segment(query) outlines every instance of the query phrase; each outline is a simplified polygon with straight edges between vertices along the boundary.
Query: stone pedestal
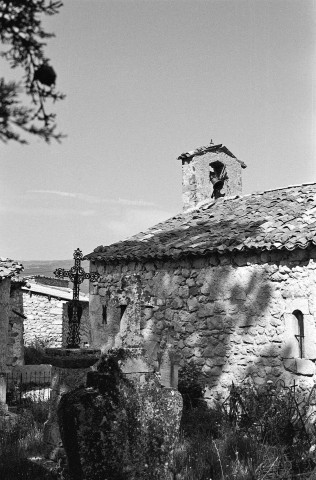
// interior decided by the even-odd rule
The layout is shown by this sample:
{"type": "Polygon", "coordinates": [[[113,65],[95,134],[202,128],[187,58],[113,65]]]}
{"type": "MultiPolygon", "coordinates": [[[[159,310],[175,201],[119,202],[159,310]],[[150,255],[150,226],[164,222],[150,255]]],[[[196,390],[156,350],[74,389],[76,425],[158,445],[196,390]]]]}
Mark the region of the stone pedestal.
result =
{"type": "Polygon", "coordinates": [[[91,366],[97,362],[101,352],[96,349],[78,349],[56,348],[47,348],[45,351],[44,363],[52,365],[51,398],[49,416],[44,428],[45,455],[49,458],[55,460],[62,450],[62,445],[57,416],[57,411],[60,400],[64,394],[79,387],[86,385],[87,373],[91,370],[91,366]]]}
{"type": "Polygon", "coordinates": [[[69,470],[73,480],[98,480],[102,478],[132,480],[137,479],[172,480],[173,452],[178,435],[182,410],[182,398],[179,392],[171,388],[166,388],[161,385],[159,377],[145,361],[140,348],[117,349],[101,358],[96,370],[87,374],[87,388],[79,388],[64,395],[61,399],[58,410],[59,423],[63,444],[67,454],[69,470]]]}

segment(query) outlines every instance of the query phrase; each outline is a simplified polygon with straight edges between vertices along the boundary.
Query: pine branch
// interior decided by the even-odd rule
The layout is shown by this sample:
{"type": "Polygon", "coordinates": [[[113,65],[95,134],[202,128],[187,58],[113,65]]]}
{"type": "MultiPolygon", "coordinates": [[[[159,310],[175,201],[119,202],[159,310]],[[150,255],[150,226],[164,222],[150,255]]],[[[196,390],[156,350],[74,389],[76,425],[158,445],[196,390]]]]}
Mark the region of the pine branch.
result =
{"type": "Polygon", "coordinates": [[[11,68],[23,67],[25,73],[22,82],[17,83],[13,82],[6,83],[2,78],[0,82],[0,140],[6,142],[13,140],[22,143],[27,143],[26,139],[22,137],[18,130],[38,136],[49,143],[52,138],[59,141],[65,136],[61,133],[56,133],[56,115],[48,112],[48,104],[64,99],[65,95],[55,89],[56,72],[49,64],[49,60],[45,55],[44,49],[46,45],[45,41],[55,35],[43,30],[41,23],[41,16],[57,14],[63,3],[59,1],[49,0],[0,0],[0,39],[3,44],[10,47],[0,55],[9,62],[11,68]],[[30,105],[26,107],[20,105],[19,97],[22,93],[26,93],[30,105]]]}

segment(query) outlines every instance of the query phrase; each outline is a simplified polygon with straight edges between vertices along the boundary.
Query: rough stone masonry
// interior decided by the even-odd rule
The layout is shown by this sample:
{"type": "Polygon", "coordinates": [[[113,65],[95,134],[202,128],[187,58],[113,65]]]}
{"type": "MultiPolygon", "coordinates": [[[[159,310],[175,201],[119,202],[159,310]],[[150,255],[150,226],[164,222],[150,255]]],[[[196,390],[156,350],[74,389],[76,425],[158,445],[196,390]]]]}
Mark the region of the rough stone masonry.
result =
{"type": "Polygon", "coordinates": [[[114,345],[123,319],[122,280],[125,275],[135,273],[140,276],[142,289],[147,300],[142,307],[141,330],[150,359],[158,371],[166,348],[172,348],[181,358],[181,364],[193,362],[199,365],[207,380],[206,397],[226,396],[229,385],[251,378],[257,384],[283,379],[287,384],[298,383],[301,391],[315,384],[316,336],[316,275],[315,271],[316,251],[316,183],[306,184],[241,196],[241,172],[245,165],[224,146],[212,144],[181,155],[183,178],[183,212],[122,242],[98,247],[86,257],[91,260],[91,269],[97,271],[101,276],[98,284],[91,285],[90,312],[93,345],[106,351],[114,345]]]}
{"type": "Polygon", "coordinates": [[[291,252],[254,253],[247,257],[243,253],[228,255],[212,255],[207,258],[193,259],[188,258],[177,261],[134,262],[117,265],[94,264],[96,269],[102,276],[99,284],[93,288],[90,298],[90,318],[92,323],[93,341],[94,346],[106,350],[113,347],[120,323],[117,306],[112,307],[114,311],[108,311],[109,322],[104,324],[102,318],[102,305],[109,304],[109,299],[120,294],[122,276],[133,273],[140,275],[143,288],[154,308],[142,308],[141,333],[152,360],[158,364],[159,353],[165,349],[168,335],[175,349],[181,354],[181,365],[190,360],[199,365],[208,379],[207,397],[214,397],[217,391],[225,393],[233,381],[237,384],[249,376],[258,384],[283,378],[288,385],[295,377],[303,389],[313,384],[315,379],[316,339],[316,330],[314,318],[316,314],[316,247],[310,249],[291,252]],[[295,337],[293,313],[297,309],[304,314],[305,340],[304,358],[299,358],[298,343],[295,337]]]}
{"type": "Polygon", "coordinates": [[[124,311],[116,338],[116,348],[110,350],[108,354],[101,357],[93,372],[88,372],[86,388],[82,387],[65,394],[61,398],[58,409],[59,425],[64,448],[67,454],[69,468],[72,478],[79,480],[104,478],[134,480],[140,478],[158,480],[171,480],[173,468],[173,454],[179,430],[182,407],[182,398],[179,392],[171,388],[166,388],[161,384],[159,376],[147,360],[143,343],[144,339],[140,333],[141,313],[141,304],[144,299],[138,274],[123,277],[120,292],[120,303],[115,308],[124,311]]]}

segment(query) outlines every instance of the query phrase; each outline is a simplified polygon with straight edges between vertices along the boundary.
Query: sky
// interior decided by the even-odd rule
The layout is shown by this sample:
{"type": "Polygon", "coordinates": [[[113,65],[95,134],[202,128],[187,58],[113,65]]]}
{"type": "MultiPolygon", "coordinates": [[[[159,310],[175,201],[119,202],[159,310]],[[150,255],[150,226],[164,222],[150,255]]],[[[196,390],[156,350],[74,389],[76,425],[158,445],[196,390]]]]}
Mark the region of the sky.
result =
{"type": "MultiPolygon", "coordinates": [[[[308,182],[316,182],[315,103],[315,60],[316,2],[311,0],[65,0],[60,13],[44,20],[45,28],[57,35],[48,42],[46,51],[57,74],[57,88],[66,94],[66,99],[54,105],[59,129],[68,136],[62,142],[49,145],[35,138],[27,147],[12,143],[0,145],[1,164],[0,187],[0,256],[23,260],[69,259],[78,246],[86,255],[96,247],[125,239],[181,211],[181,162],[176,158],[182,153],[213,142],[223,144],[248,166],[243,172],[243,194],[308,182]]],[[[19,72],[10,70],[4,60],[0,60],[0,76],[16,80],[19,72]]]]}

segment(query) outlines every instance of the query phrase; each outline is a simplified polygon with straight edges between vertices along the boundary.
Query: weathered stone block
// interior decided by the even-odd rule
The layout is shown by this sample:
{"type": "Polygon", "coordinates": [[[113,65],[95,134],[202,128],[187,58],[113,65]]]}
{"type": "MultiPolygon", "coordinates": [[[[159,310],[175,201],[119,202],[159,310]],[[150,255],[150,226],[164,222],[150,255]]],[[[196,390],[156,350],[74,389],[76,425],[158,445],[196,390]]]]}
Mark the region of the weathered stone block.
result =
{"type": "Polygon", "coordinates": [[[64,310],[60,307],[54,307],[56,308],[52,308],[50,311],[51,314],[54,315],[62,315],[63,311],[64,310]]]}
{"type": "Polygon", "coordinates": [[[313,376],[315,373],[315,363],[310,360],[298,358],[294,359],[288,359],[284,360],[284,368],[289,371],[296,374],[300,375],[313,376]]]}
{"type": "Polygon", "coordinates": [[[216,346],[214,350],[214,355],[220,357],[221,357],[225,356],[228,350],[229,350],[225,345],[221,344],[220,344],[216,346]]]}
{"type": "Polygon", "coordinates": [[[185,326],[185,332],[191,333],[195,331],[195,327],[191,324],[189,324],[185,326]]]}
{"type": "Polygon", "coordinates": [[[198,310],[199,304],[198,299],[197,301],[196,297],[192,297],[194,298],[189,298],[187,301],[189,313],[190,312],[198,310]]]}
{"type": "Polygon", "coordinates": [[[206,304],[202,304],[199,309],[198,313],[198,317],[205,317],[212,316],[214,312],[214,303],[208,303],[206,304]]]}
{"type": "Polygon", "coordinates": [[[261,358],[262,357],[278,357],[281,353],[281,349],[279,344],[269,344],[260,351],[261,358]]]}
{"type": "Polygon", "coordinates": [[[90,312],[94,313],[99,311],[102,307],[99,295],[90,295],[89,308],[90,312]]]}
{"type": "Polygon", "coordinates": [[[267,336],[262,334],[256,337],[255,341],[257,345],[263,345],[268,343],[268,341],[269,341],[267,336]]]}
{"type": "Polygon", "coordinates": [[[178,309],[182,308],[183,304],[183,300],[181,298],[177,297],[173,300],[173,301],[171,305],[173,309],[178,309]]]}
{"type": "Polygon", "coordinates": [[[208,283],[204,283],[201,288],[200,290],[203,295],[205,295],[209,294],[211,288],[209,284],[208,283]]]}
{"type": "Polygon", "coordinates": [[[199,345],[203,345],[205,342],[206,341],[204,337],[201,337],[199,332],[194,332],[188,337],[184,340],[185,345],[191,347],[193,347],[199,345]]]}
{"type": "Polygon", "coordinates": [[[81,388],[63,396],[58,411],[59,421],[63,442],[68,458],[68,463],[72,477],[78,480],[97,480],[101,478],[123,478],[127,480],[138,478],[155,478],[163,480],[170,480],[173,463],[173,450],[178,435],[182,406],[182,397],[176,390],[162,388],[154,374],[149,374],[127,380],[113,362],[110,369],[102,361],[99,366],[105,369],[98,372],[92,372],[87,383],[88,388],[81,388]]]}
{"type": "Polygon", "coordinates": [[[189,287],[189,295],[191,296],[195,296],[199,294],[200,292],[200,288],[197,286],[191,286],[193,287],[189,287]]]}
{"type": "Polygon", "coordinates": [[[214,304],[214,313],[219,313],[217,314],[225,313],[226,311],[225,304],[224,302],[216,301],[214,304]]]}
{"type": "Polygon", "coordinates": [[[203,356],[206,358],[214,357],[214,347],[212,346],[207,347],[204,351],[203,356]]]}
{"type": "Polygon", "coordinates": [[[191,348],[185,347],[182,350],[182,352],[185,358],[191,358],[193,356],[193,352],[191,348]]]}
{"type": "Polygon", "coordinates": [[[247,256],[245,254],[241,253],[237,253],[234,257],[234,261],[238,266],[242,266],[247,265],[247,256]]]}
{"type": "Polygon", "coordinates": [[[207,318],[207,327],[211,330],[217,329],[222,327],[220,319],[217,317],[207,318]]]}

